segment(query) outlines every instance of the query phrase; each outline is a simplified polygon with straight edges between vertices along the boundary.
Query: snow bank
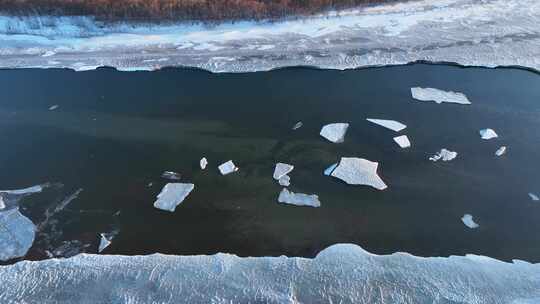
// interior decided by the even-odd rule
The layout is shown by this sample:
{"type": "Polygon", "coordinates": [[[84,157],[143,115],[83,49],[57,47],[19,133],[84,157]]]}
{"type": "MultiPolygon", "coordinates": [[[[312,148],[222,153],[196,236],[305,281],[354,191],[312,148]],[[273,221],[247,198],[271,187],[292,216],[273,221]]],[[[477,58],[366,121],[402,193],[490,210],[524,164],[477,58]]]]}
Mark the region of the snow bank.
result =
{"type": "Polygon", "coordinates": [[[391,303],[397,304],[428,303],[497,304],[538,303],[540,299],[540,265],[519,261],[508,263],[485,257],[473,255],[423,258],[404,253],[385,255],[372,254],[355,245],[349,244],[338,244],[323,250],[314,259],[279,257],[251,257],[243,258],[228,254],[189,256],[176,256],[157,254],[146,256],[93,255],[83,254],[67,259],[54,259],[37,262],[24,261],[13,265],[0,267],[0,276],[4,280],[0,287],[0,302],[8,304],[15,303],[96,303],[105,300],[111,303],[271,303],[340,303],[344,304],[391,303]]]}

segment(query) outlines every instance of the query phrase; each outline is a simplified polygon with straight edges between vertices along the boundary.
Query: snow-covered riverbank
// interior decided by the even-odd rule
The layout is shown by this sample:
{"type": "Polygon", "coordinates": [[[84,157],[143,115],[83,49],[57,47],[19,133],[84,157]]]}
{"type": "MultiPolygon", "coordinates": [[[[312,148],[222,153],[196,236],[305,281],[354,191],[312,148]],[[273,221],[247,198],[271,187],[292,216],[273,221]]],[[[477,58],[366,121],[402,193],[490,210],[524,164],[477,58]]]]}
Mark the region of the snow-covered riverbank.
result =
{"type": "Polygon", "coordinates": [[[24,18],[0,16],[0,67],[7,68],[40,67],[64,67],[79,70],[92,69],[99,66],[111,66],[123,70],[150,70],[168,66],[186,66],[202,68],[215,72],[243,72],[267,70],[287,66],[308,65],[322,68],[343,69],[371,66],[403,64],[420,60],[436,62],[453,62],[463,65],[486,66],[520,66],[540,70],[540,2],[533,0],[442,0],[430,1],[422,0],[415,2],[378,6],[317,16],[309,19],[266,24],[246,22],[209,27],[198,25],[163,25],[123,24],[105,25],[85,17],[24,18]]]}

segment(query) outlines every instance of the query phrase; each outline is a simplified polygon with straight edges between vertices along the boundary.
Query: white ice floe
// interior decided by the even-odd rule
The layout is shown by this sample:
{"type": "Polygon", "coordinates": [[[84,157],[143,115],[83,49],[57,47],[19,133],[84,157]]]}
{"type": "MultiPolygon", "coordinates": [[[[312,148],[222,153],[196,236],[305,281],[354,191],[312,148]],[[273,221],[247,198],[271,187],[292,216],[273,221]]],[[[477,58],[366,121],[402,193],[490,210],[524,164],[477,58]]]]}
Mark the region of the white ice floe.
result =
{"type": "Polygon", "coordinates": [[[433,88],[427,88],[413,87],[411,89],[412,97],[417,100],[422,101],[433,101],[439,104],[444,102],[449,103],[454,103],[468,105],[472,103],[468,100],[467,96],[461,93],[450,91],[445,91],[433,88]]]}
{"type": "Polygon", "coordinates": [[[276,180],[278,180],[289,173],[294,169],[294,166],[289,164],[283,163],[277,163],[273,174],[273,178],[276,180]]]}
{"type": "Polygon", "coordinates": [[[335,177],[344,181],[348,184],[355,185],[367,185],[379,190],[383,190],[387,188],[387,186],[381,178],[377,175],[378,163],[361,158],[353,158],[343,157],[336,168],[332,171],[331,176],[335,177]]]}
{"type": "Polygon", "coordinates": [[[478,225],[473,219],[473,216],[469,214],[465,214],[461,219],[464,224],[468,227],[472,229],[478,228],[479,227],[479,223],[478,225]]]}
{"type": "Polygon", "coordinates": [[[278,202],[288,204],[299,206],[320,207],[321,204],[319,200],[317,195],[306,195],[308,194],[290,192],[285,187],[280,193],[278,198],[278,202]]]}
{"type": "Polygon", "coordinates": [[[323,126],[320,132],[320,135],[326,139],[332,142],[336,143],[340,143],[344,142],[344,138],[348,129],[349,125],[348,123],[334,123],[323,126]]]}
{"type": "Polygon", "coordinates": [[[505,146],[501,146],[500,148],[496,150],[495,155],[497,156],[501,156],[505,154],[507,150],[507,147],[505,146]]]}
{"type": "Polygon", "coordinates": [[[296,123],[292,128],[292,130],[296,130],[302,127],[303,125],[304,124],[300,121],[296,123]]]}
{"type": "Polygon", "coordinates": [[[232,162],[234,161],[230,160],[222,164],[218,167],[219,170],[222,175],[227,175],[231,173],[237,172],[240,169],[232,162]]]}
{"type": "Polygon", "coordinates": [[[187,197],[194,188],[194,184],[188,183],[167,183],[164,187],[160,193],[158,194],[157,199],[154,204],[154,207],[163,210],[167,211],[174,212],[176,207],[187,197]]]}
{"type": "Polygon", "coordinates": [[[528,194],[531,199],[531,200],[536,201],[540,201],[540,197],[537,195],[533,193],[528,193],[528,194]]]}
{"type": "Polygon", "coordinates": [[[6,206],[3,196],[0,195],[0,210],[2,210],[6,208],[6,206]]]}
{"type": "Polygon", "coordinates": [[[483,129],[479,131],[480,135],[482,139],[487,140],[498,137],[497,133],[492,129],[488,128],[489,129],[483,129]]]}
{"type": "Polygon", "coordinates": [[[100,241],[98,249],[98,253],[100,253],[105,249],[112,243],[110,239],[103,233],[101,233],[100,236],[100,241]]]}
{"type": "Polygon", "coordinates": [[[49,107],[50,112],[51,111],[55,110],[59,108],[59,105],[53,105],[49,107]]]}
{"type": "Polygon", "coordinates": [[[451,151],[444,148],[437,153],[428,159],[434,162],[435,162],[442,159],[442,161],[450,161],[456,158],[458,154],[457,152],[451,151]]]}
{"type": "Polygon", "coordinates": [[[324,170],[323,174],[327,176],[330,176],[331,174],[335,169],[338,165],[338,163],[334,163],[336,164],[333,164],[328,167],[324,170]]]}
{"type": "Polygon", "coordinates": [[[204,170],[208,164],[208,162],[206,158],[204,156],[202,159],[201,157],[200,163],[199,161],[200,167],[203,171],[204,170]]]}
{"type": "Polygon", "coordinates": [[[281,186],[285,186],[286,187],[290,186],[290,177],[287,175],[285,175],[281,177],[278,181],[281,186]]]}
{"type": "Polygon", "coordinates": [[[41,192],[48,184],[42,184],[44,185],[39,185],[33,186],[26,188],[14,190],[0,190],[0,193],[4,193],[16,195],[27,195],[41,192]]]}
{"type": "Polygon", "coordinates": [[[0,212],[0,260],[4,261],[24,256],[31,247],[34,240],[36,228],[32,221],[19,212],[18,206],[11,209],[5,210],[0,212]]]}
{"type": "Polygon", "coordinates": [[[397,132],[401,131],[407,127],[406,125],[400,122],[392,120],[378,119],[367,118],[366,120],[373,123],[384,127],[394,131],[397,132]]]}
{"type": "Polygon", "coordinates": [[[181,178],[181,174],[176,172],[170,171],[166,171],[162,173],[161,177],[165,179],[174,180],[180,180],[181,178]]]}
{"type": "Polygon", "coordinates": [[[411,143],[409,139],[406,135],[401,135],[403,136],[398,136],[393,138],[394,141],[402,148],[407,148],[411,147],[411,143]]]}

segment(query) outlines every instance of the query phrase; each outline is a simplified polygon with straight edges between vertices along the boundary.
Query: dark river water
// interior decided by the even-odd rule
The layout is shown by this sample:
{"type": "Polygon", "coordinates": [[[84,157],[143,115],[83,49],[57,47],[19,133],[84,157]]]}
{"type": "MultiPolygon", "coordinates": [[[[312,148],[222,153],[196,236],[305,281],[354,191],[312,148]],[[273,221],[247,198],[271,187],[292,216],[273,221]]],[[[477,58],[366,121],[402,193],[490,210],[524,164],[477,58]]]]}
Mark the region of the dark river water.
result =
{"type": "Polygon", "coordinates": [[[528,71],[513,69],[488,69],[416,64],[405,66],[339,71],[296,68],[249,74],[213,74],[198,70],[170,69],[152,72],[120,72],[110,69],[82,72],[63,70],[0,70],[0,188],[20,188],[48,182],[58,184],[21,202],[21,211],[39,227],[34,244],[26,259],[44,259],[47,251],[68,255],[79,251],[96,252],[101,232],[117,233],[105,254],[148,254],[156,252],[185,255],[225,252],[246,256],[281,255],[310,257],[334,243],[355,243],[372,252],[380,254],[403,251],[422,256],[443,256],[473,253],[507,260],[516,258],[540,262],[540,203],[529,199],[528,192],[540,193],[540,76],[528,71]],[[383,192],[364,186],[351,186],[321,173],[342,156],[360,157],[379,162],[379,174],[390,187],[383,192]],[[183,182],[195,183],[195,189],[173,214],[153,208],[153,201],[167,181],[159,176],[165,171],[181,172],[183,182]],[[281,187],[271,178],[276,161],[293,164],[290,191],[320,195],[321,208],[298,207],[276,203],[281,187]],[[422,103],[413,101],[409,90],[414,86],[432,87],[466,93],[473,105],[422,103]],[[391,139],[399,134],[366,122],[367,117],[399,120],[409,127],[400,133],[408,135],[414,146],[402,151],[391,139]],[[348,121],[351,125],[343,144],[332,144],[318,135],[322,124],[348,121]],[[80,195],[43,225],[45,212],[82,187],[80,195]],[[432,162],[427,159],[443,147],[460,153],[452,162],[432,162]],[[215,167],[231,158],[240,168],[239,172],[222,177],[215,167]],[[484,128],[494,128],[500,137],[489,141],[481,140],[478,131],[484,128]],[[465,213],[473,215],[480,228],[468,229],[460,219],[465,213]],[[502,145],[508,146],[507,154],[498,158],[493,153],[502,145]],[[210,161],[207,169],[201,172],[198,161],[204,156],[210,161]],[[300,120],[305,126],[293,132],[290,128],[300,120]]]}

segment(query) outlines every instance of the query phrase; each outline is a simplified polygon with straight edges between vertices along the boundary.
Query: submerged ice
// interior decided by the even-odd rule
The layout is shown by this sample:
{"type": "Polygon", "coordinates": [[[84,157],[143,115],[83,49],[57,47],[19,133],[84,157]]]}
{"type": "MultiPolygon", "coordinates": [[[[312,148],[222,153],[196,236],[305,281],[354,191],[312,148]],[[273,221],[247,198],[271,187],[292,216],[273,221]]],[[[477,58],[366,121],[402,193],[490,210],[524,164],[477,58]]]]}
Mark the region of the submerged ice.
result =
{"type": "Polygon", "coordinates": [[[367,185],[379,190],[383,190],[387,188],[387,186],[381,178],[377,175],[378,163],[361,158],[355,158],[343,157],[336,168],[331,172],[331,176],[335,177],[344,181],[348,184],[355,185],[367,185]]]}

